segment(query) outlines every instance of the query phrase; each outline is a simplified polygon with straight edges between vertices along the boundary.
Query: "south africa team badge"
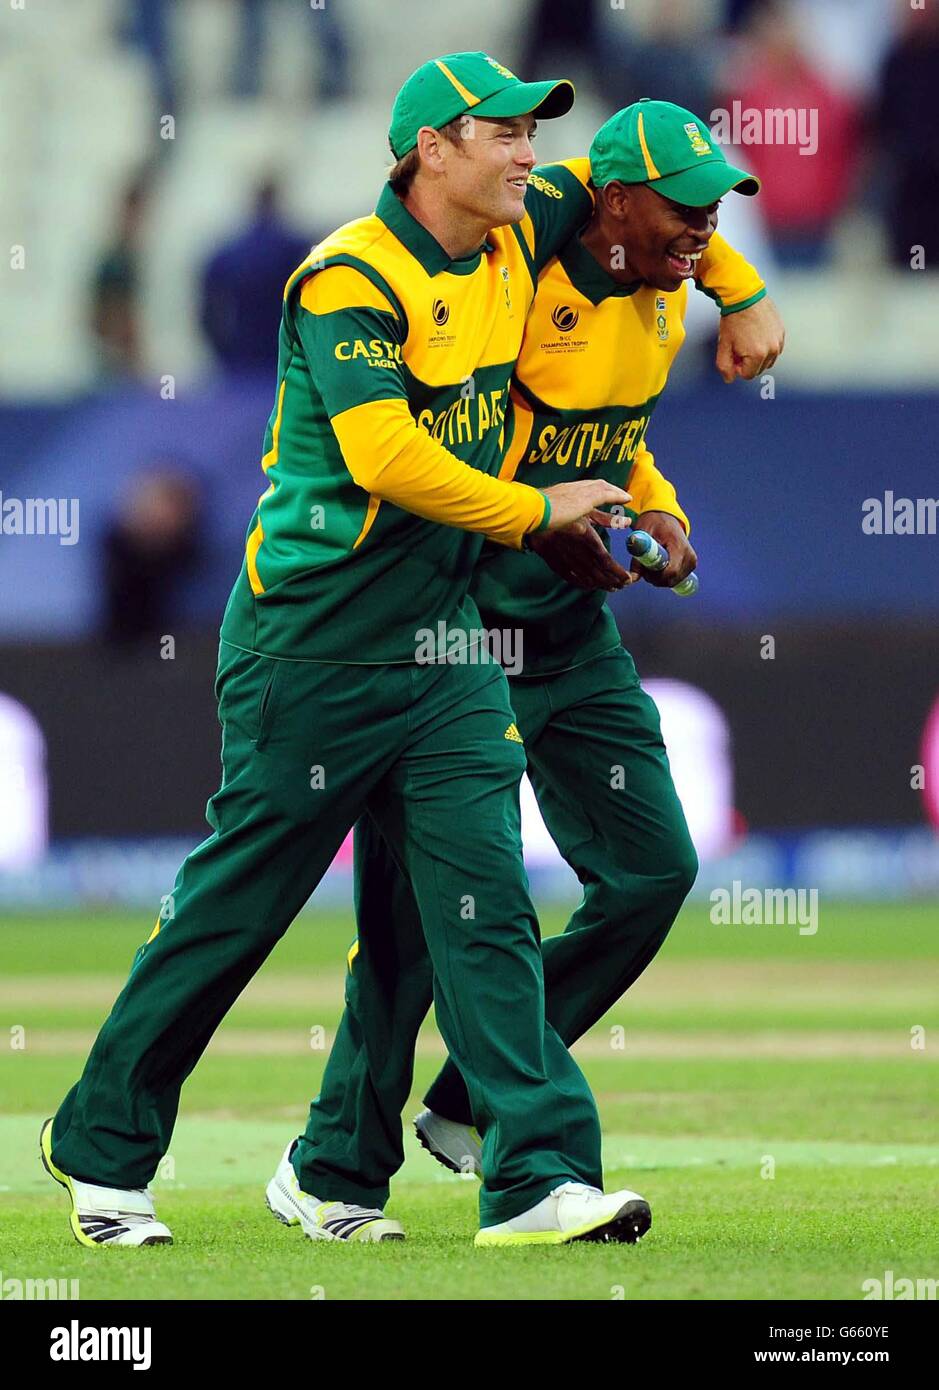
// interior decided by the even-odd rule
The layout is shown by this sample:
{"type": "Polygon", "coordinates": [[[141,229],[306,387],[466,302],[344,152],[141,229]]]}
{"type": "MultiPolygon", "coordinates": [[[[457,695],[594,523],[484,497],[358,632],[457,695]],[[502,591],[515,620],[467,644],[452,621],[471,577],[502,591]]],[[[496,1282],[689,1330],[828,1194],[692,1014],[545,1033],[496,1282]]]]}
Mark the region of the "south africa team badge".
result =
{"type": "Polygon", "coordinates": [[[656,297],[655,303],[656,317],[656,324],[658,337],[661,344],[667,344],[669,336],[669,331],[666,313],[666,301],[665,297],[660,295],[656,297]]]}

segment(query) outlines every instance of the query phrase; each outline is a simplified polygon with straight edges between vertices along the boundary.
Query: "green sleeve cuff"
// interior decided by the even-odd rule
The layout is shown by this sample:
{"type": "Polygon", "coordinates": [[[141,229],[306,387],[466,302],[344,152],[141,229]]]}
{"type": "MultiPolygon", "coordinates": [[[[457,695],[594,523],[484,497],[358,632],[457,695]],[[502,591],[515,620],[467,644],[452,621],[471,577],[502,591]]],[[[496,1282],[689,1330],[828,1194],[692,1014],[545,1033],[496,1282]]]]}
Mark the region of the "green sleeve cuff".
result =
{"type": "Polygon", "coordinates": [[[728,305],[721,303],[720,310],[721,318],[744,310],[754,305],[764,298],[768,294],[765,284],[758,292],[746,299],[738,303],[732,305],[728,305]]]}
{"type": "Polygon", "coordinates": [[[544,512],[541,521],[537,526],[522,534],[520,545],[521,550],[528,551],[531,549],[531,537],[546,530],[550,522],[551,514],[551,507],[550,500],[542,493],[544,504],[544,512]]]}

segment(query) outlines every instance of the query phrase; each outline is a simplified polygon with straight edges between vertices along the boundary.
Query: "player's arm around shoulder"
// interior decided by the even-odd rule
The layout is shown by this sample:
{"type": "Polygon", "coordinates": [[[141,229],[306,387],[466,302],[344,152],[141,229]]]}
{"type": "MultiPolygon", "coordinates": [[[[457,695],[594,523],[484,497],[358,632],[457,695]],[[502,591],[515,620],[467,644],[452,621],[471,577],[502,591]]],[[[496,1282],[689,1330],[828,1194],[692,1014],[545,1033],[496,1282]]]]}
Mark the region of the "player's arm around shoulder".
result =
{"type": "Polygon", "coordinates": [[[525,198],[526,214],[520,228],[536,271],[540,272],[548,262],[589,218],[594,203],[590,187],[590,166],[587,157],[552,164],[536,166],[529,175],[525,198]]]}

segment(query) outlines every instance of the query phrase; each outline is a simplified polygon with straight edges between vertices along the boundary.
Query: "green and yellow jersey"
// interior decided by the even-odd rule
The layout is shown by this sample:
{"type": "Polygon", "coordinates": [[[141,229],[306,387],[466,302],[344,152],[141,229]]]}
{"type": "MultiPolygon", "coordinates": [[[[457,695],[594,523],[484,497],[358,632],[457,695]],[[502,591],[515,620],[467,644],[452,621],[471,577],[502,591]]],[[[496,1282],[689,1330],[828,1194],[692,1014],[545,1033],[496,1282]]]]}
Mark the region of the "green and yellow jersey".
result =
{"type": "Polygon", "coordinates": [[[494,230],[478,253],[454,261],[386,185],[374,215],[349,223],[316,247],[286,285],[280,334],[277,396],[265,439],[262,465],[268,484],[249,526],[244,563],[223,618],[222,639],[261,654],[323,661],[380,664],[414,661],[418,631],[444,623],[449,632],[479,628],[478,613],[466,592],[485,534],[518,549],[525,533],[547,524],[548,500],[527,484],[499,480],[509,386],[540,269],[589,215],[588,166],[581,160],[579,169],[557,169],[548,187],[539,178],[528,189],[524,222],[494,230]]]}
{"type": "MultiPolygon", "coordinates": [[[[677,517],[688,531],[688,520],[678,503],[674,486],[661,474],[645,441],[647,427],[683,339],[687,281],[676,292],[664,293],[646,285],[622,285],[612,278],[575,235],[542,270],[511,387],[513,430],[500,476],[542,488],[579,478],[600,477],[632,492],[631,515],[654,509],[677,517]]],[[[486,547],[471,588],[485,627],[522,629],[524,677],[536,677],[574,666],[619,644],[618,629],[602,593],[577,590],[553,573],[536,555],[486,547]]],[[[754,269],[716,233],[699,264],[700,285],[728,314],[749,306],[765,295],[765,286],[754,269]]]]}
{"type": "MultiPolygon", "coordinates": [[[[262,468],[268,485],[249,524],[244,562],[225,611],[220,636],[232,645],[267,655],[328,662],[379,664],[415,661],[421,630],[476,631],[481,621],[468,587],[486,535],[517,552],[525,534],[547,524],[550,505],[522,471],[518,481],[501,476],[505,443],[512,434],[510,383],[540,275],[588,217],[593,204],[586,158],[533,171],[526,197],[526,216],[519,225],[495,229],[477,253],[453,260],[386,185],[374,214],[345,225],[317,246],[286,283],[280,332],[277,393],[265,436],[262,468]]],[[[701,272],[715,297],[726,301],[734,276],[701,272]]],[[[548,468],[552,483],[567,475],[548,468]]]]}

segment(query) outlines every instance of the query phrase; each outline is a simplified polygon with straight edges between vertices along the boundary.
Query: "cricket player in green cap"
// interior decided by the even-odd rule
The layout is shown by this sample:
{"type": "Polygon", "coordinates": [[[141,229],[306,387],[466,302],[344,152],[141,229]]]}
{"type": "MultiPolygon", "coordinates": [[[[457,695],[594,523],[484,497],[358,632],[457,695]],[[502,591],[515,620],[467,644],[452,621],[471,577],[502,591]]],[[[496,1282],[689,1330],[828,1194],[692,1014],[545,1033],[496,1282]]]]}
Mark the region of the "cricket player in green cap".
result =
{"type": "MultiPolygon", "coordinates": [[[[588,221],[543,268],[512,381],[513,423],[501,475],[545,488],[559,476],[601,477],[631,491],[630,519],[666,546],[671,562],[661,574],[623,571],[593,528],[532,539],[534,555],[489,545],[478,563],[472,590],[487,629],[519,632],[525,659],[510,674],[511,699],[538,803],[555,841],[584,886],[584,897],[563,933],[543,942],[547,1017],[568,1046],[590,1028],[636,979],[657,952],[695,878],[697,861],[671,777],[655,706],[642,687],[604,596],[641,575],[668,589],[695,568],[687,517],[645,442],[647,427],[682,342],[686,291],[707,269],[725,324],[761,304],[772,319],[762,279],[715,232],[722,197],[759,191],[757,179],[729,165],[701,120],[670,103],[642,100],[617,113],[598,131],[588,156],[596,198],[588,221]]],[[[347,1006],[303,1140],[312,1169],[383,1207],[391,1178],[403,1159],[399,1116],[411,1089],[414,1039],[433,997],[433,971],[423,943],[419,905],[376,820],[367,815],[356,827],[355,864],[359,938],[348,959],[347,1006]]],[[[422,1143],[445,1167],[484,1174],[486,1157],[460,1069],[449,1059],[429,1091],[415,1127],[422,1143]]],[[[537,1236],[523,1219],[478,1235],[479,1244],[522,1243],[537,1236]]],[[[771,365],[783,342],[779,322],[753,370],[771,365]]],[[[563,165],[533,175],[550,187],[560,187],[563,165]]]]}
{"type": "MultiPolygon", "coordinates": [[[[355,820],[368,811],[412,884],[436,980],[438,1018],[452,1056],[468,1079],[474,1122],[487,1133],[480,1216],[483,1229],[521,1218],[546,1240],[637,1239],[651,1220],[646,1202],[632,1191],[603,1194],[598,1113],[585,1079],[556,1032],[545,1024],[542,960],[521,854],[518,785],[525,762],[503,672],[480,643],[480,616],[467,590],[485,536],[518,551],[534,533],[564,528],[630,496],[599,477],[542,488],[499,478],[511,375],[539,270],[583,219],[582,184],[571,179],[571,198],[528,186],[535,116],[561,114],[574,100],[570,83],[525,84],[484,53],[440,57],[417,70],[398,95],[390,131],[398,169],[372,215],[347,224],[320,244],[289,280],[284,293],[277,389],[261,458],[266,487],[248,527],[244,561],[223,618],[217,685],[222,736],[222,781],[206,812],[213,832],[186,860],[75,1085],[41,1133],[42,1162],[69,1195],[71,1231],[84,1246],[159,1244],[172,1240],[147,1188],[173,1133],[182,1087],[224,1016],[308,899],[355,820]],[[424,634],[441,627],[446,639],[428,656],[424,634]]],[[[320,1185],[304,1147],[294,1143],[283,1160],[286,1196],[276,1214],[325,1239],[399,1239],[401,1227],[351,1192],[320,1185]]]]}

